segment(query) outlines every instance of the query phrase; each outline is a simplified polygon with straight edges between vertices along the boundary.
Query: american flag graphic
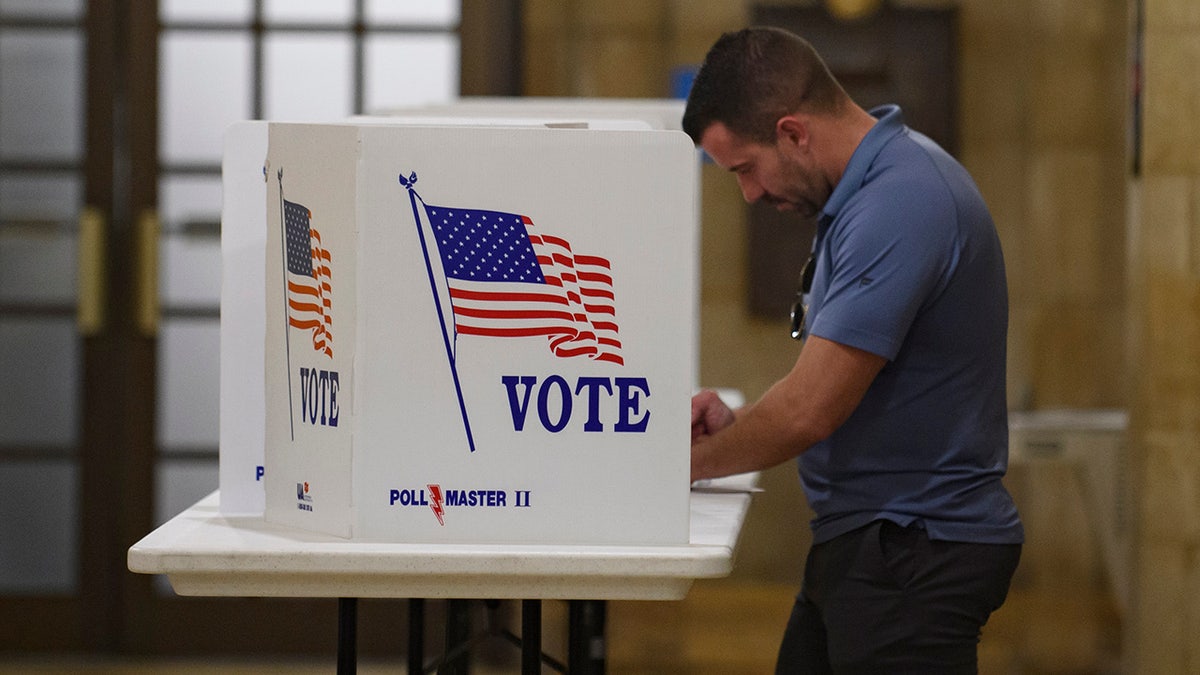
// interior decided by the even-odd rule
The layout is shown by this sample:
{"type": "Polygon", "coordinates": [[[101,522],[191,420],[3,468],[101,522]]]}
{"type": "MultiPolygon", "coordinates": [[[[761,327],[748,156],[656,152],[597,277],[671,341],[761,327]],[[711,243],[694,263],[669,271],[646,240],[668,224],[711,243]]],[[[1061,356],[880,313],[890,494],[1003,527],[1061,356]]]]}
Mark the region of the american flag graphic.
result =
{"type": "Polygon", "coordinates": [[[284,200],[285,244],[286,254],[288,322],[290,326],[304,330],[311,330],[314,349],[332,358],[331,275],[331,257],[329,252],[322,247],[319,231],[311,226],[311,212],[304,205],[284,200]]]}
{"type": "Polygon", "coordinates": [[[552,353],[560,357],[586,356],[595,360],[623,364],[616,315],[610,262],[605,258],[576,254],[564,238],[530,232],[534,223],[523,215],[484,210],[456,209],[425,205],[447,281],[457,334],[502,337],[547,336],[552,353]]]}

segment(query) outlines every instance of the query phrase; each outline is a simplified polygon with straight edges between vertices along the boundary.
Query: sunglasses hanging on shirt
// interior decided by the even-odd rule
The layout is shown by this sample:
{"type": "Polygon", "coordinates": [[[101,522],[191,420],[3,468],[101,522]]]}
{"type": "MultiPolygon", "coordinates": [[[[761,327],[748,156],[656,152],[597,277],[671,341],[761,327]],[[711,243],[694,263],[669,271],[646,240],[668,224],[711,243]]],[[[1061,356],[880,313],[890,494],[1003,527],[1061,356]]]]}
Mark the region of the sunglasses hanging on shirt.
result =
{"type": "Polygon", "coordinates": [[[815,257],[810,255],[801,272],[800,284],[791,311],[791,325],[790,336],[796,340],[802,340],[806,335],[805,320],[808,308],[807,298],[813,283],[815,264],[815,257]]]}

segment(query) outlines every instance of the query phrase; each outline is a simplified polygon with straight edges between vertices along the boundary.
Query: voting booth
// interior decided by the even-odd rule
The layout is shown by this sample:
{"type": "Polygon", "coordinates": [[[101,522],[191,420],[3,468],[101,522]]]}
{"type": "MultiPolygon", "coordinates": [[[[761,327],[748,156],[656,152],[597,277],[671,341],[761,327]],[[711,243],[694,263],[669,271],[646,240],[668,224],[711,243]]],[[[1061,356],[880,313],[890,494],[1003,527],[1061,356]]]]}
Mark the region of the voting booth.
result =
{"type": "Polygon", "coordinates": [[[576,125],[349,123],[340,124],[245,123],[230,130],[224,176],[222,330],[222,512],[261,512],[270,521],[356,540],[445,543],[687,544],[689,504],[689,399],[695,378],[697,163],[692,141],[679,131],[576,125]],[[257,367],[262,388],[225,386],[251,383],[257,367]],[[261,436],[261,462],[252,452],[261,436]]]}

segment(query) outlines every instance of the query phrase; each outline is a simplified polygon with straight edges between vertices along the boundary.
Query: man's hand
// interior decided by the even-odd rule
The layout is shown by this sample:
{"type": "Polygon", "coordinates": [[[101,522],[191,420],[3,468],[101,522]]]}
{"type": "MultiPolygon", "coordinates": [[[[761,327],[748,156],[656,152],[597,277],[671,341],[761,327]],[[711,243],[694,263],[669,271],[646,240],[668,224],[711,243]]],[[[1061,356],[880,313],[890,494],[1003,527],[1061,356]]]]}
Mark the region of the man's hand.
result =
{"type": "Polygon", "coordinates": [[[733,412],[719,397],[716,392],[709,390],[704,390],[694,396],[691,401],[691,439],[693,444],[711,435],[733,423],[735,417],[733,412]]]}
{"type": "Polygon", "coordinates": [[[773,385],[759,400],[733,411],[721,401],[715,392],[705,390],[692,398],[691,476],[693,481],[767,469],[798,456],[814,444],[828,437],[853,413],[873,380],[887,362],[884,357],[812,335],[807,339],[791,372],[773,385]]]}

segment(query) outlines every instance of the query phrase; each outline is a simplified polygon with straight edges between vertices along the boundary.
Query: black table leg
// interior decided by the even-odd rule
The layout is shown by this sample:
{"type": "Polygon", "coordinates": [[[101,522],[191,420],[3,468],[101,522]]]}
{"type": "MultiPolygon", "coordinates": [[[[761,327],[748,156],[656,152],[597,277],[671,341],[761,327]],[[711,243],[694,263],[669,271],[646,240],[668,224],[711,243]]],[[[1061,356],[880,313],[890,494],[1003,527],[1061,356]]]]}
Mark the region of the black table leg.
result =
{"type": "Polygon", "coordinates": [[[357,613],[357,598],[338,598],[338,626],[337,669],[338,675],[353,675],[356,671],[356,654],[357,644],[356,635],[357,613]]]}
{"type": "Polygon", "coordinates": [[[569,602],[568,672],[572,675],[604,675],[606,664],[605,624],[606,620],[606,603],[601,600],[574,600],[569,602]]]}
{"type": "Polygon", "coordinates": [[[422,675],[424,666],[424,644],[425,600],[418,598],[408,599],[408,626],[409,632],[407,654],[407,672],[413,675],[422,675]]]}
{"type": "Polygon", "coordinates": [[[456,656],[449,658],[438,671],[439,675],[468,675],[470,655],[468,645],[471,638],[470,619],[470,600],[452,599],[447,601],[446,610],[447,614],[445,644],[445,654],[449,655],[458,652],[456,656]]]}
{"type": "Polygon", "coordinates": [[[541,671],[541,660],[542,656],[541,643],[542,625],[540,600],[522,600],[522,628],[521,639],[522,661],[522,675],[539,675],[541,671]]]}

